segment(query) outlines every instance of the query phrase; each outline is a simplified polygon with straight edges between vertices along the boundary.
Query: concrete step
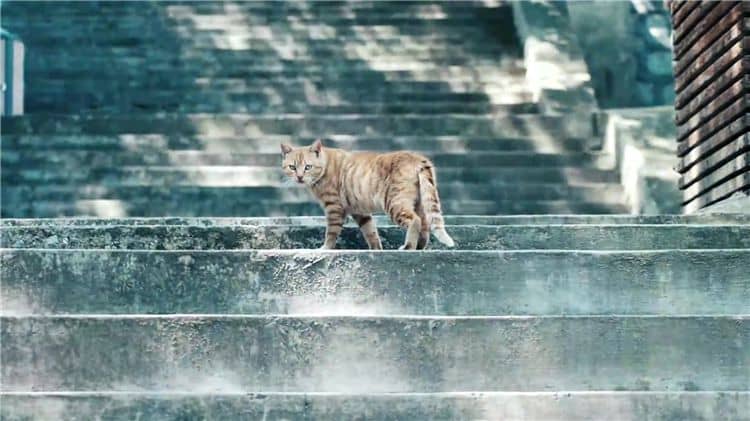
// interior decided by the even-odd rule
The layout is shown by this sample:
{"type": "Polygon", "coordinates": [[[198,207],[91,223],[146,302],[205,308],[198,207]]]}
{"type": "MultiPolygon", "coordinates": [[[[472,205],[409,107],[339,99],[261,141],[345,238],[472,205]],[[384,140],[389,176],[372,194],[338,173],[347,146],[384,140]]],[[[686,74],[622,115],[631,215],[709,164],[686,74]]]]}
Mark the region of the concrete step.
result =
{"type": "MultiPolygon", "coordinates": [[[[137,78],[137,83],[158,87],[162,84],[227,87],[245,87],[266,82],[282,84],[327,83],[353,84],[398,83],[413,84],[417,82],[426,82],[455,84],[460,87],[482,89],[486,86],[505,85],[514,82],[524,83],[526,69],[520,60],[510,59],[503,59],[502,65],[489,72],[485,72],[470,68],[452,67],[415,72],[407,71],[362,71],[342,69],[340,73],[323,73],[312,71],[305,67],[285,68],[277,71],[255,72],[239,76],[229,77],[220,75],[198,76],[175,74],[167,76],[162,74],[141,73],[137,78]]],[[[69,74],[66,80],[75,84],[92,80],[92,75],[69,74]]],[[[44,69],[31,69],[37,74],[42,75],[44,69]]],[[[102,81],[111,81],[113,78],[98,78],[102,81]]],[[[55,82],[48,79],[48,83],[55,82]]]]}
{"type": "MultiPolygon", "coordinates": [[[[5,248],[124,249],[172,250],[276,249],[315,249],[321,246],[326,226],[231,226],[209,227],[183,226],[113,226],[89,227],[0,227],[0,246],[5,248]]],[[[449,226],[448,231],[456,242],[458,250],[593,250],[710,249],[750,248],[750,225],[673,225],[563,225],[541,226],[498,225],[482,226],[449,226]]],[[[340,249],[368,249],[357,227],[345,227],[337,244],[340,249]]],[[[398,227],[389,226],[378,228],[385,249],[396,249],[404,242],[404,230],[398,227]]],[[[440,243],[433,242],[429,248],[444,249],[440,243]]]]}
{"type": "Polygon", "coordinates": [[[457,102],[441,101],[436,103],[418,102],[412,107],[394,106],[374,107],[338,105],[334,104],[334,108],[325,109],[326,98],[317,104],[304,104],[300,102],[281,103],[276,101],[269,103],[268,98],[248,100],[241,100],[230,98],[221,98],[217,95],[209,101],[186,100],[182,101],[176,96],[157,98],[145,98],[134,95],[119,97],[94,95],[90,92],[79,92],[66,95],[58,94],[36,96],[26,103],[29,109],[60,113],[84,112],[107,113],[125,112],[130,113],[159,112],[180,113],[261,113],[268,112],[342,114],[335,109],[345,112],[370,112],[396,116],[410,114],[419,110],[416,114],[433,115],[456,112],[478,115],[490,112],[502,114],[515,113],[535,113],[538,109],[537,105],[526,102],[527,98],[505,96],[496,100],[503,103],[485,104],[477,102],[464,106],[457,102]]]}
{"type": "Polygon", "coordinates": [[[505,58],[520,58],[518,47],[497,42],[488,43],[488,34],[444,34],[437,33],[418,36],[400,35],[370,36],[358,34],[349,27],[345,27],[335,32],[343,32],[340,37],[312,38],[295,37],[295,30],[277,31],[279,36],[272,40],[259,39],[257,35],[247,31],[213,32],[198,31],[191,39],[182,39],[180,34],[176,37],[166,29],[160,34],[149,32],[131,36],[119,33],[111,34],[103,33],[85,40],[80,32],[56,32],[29,33],[23,40],[41,54],[59,54],[59,49],[55,50],[54,45],[70,51],[74,56],[82,56],[87,49],[97,56],[142,56],[160,52],[167,56],[177,56],[195,54],[226,54],[230,52],[289,58],[300,57],[337,57],[360,58],[384,55],[415,53],[415,57],[439,57],[448,54],[467,57],[478,56],[505,58]],[[178,47],[188,44],[190,49],[178,47]]]}
{"type": "Polygon", "coordinates": [[[273,113],[340,114],[361,112],[392,115],[415,114],[432,115],[450,113],[482,115],[488,114],[531,113],[537,112],[538,107],[532,103],[530,94],[505,92],[482,99],[472,94],[420,94],[410,100],[406,94],[381,98],[382,102],[350,105],[351,101],[329,93],[311,94],[308,100],[287,98],[270,93],[231,95],[220,92],[206,92],[198,94],[179,92],[142,93],[145,91],[74,91],[51,93],[28,91],[32,98],[26,103],[30,109],[68,114],[91,112],[112,114],[126,110],[132,113],[152,112],[157,113],[250,113],[254,114],[273,113]]]}
{"type": "Polygon", "coordinates": [[[112,97],[99,96],[100,92],[94,97],[88,92],[69,92],[65,94],[48,94],[41,96],[36,94],[25,102],[30,109],[43,109],[50,112],[66,113],[73,109],[81,111],[113,112],[127,110],[134,112],[142,112],[151,110],[155,112],[224,113],[235,112],[260,114],[265,112],[282,113],[327,114],[357,114],[361,113],[382,114],[441,114],[450,113],[483,114],[489,113],[498,114],[526,114],[539,112],[537,104],[530,102],[530,97],[506,95],[496,101],[507,101],[507,103],[454,102],[444,101],[431,103],[423,102],[340,104],[325,105],[296,102],[287,102],[271,103],[267,98],[252,102],[216,95],[209,101],[181,101],[179,97],[174,97],[170,100],[158,101],[152,98],[148,102],[134,96],[119,97],[115,102],[112,97]]]}
{"type": "MultiPolygon", "coordinates": [[[[374,27],[383,26],[403,29],[402,35],[433,33],[453,29],[461,33],[485,34],[488,38],[493,35],[492,28],[512,25],[512,18],[507,15],[490,16],[475,14],[460,16],[446,16],[440,19],[424,19],[413,14],[389,15],[373,13],[350,16],[322,13],[261,14],[232,12],[213,15],[194,15],[184,18],[152,17],[141,11],[139,15],[129,15],[106,18],[102,12],[70,17],[58,16],[53,20],[29,19],[22,24],[16,23],[11,27],[23,35],[23,32],[46,31],[54,35],[66,33],[59,26],[62,21],[84,28],[81,32],[101,33],[108,29],[116,32],[137,35],[136,28],[151,24],[156,27],[152,31],[165,32],[173,37],[187,36],[188,32],[199,33],[207,31],[218,31],[222,29],[226,32],[263,34],[263,29],[271,28],[276,31],[303,31],[319,37],[328,37],[335,36],[336,30],[357,27],[374,27]]],[[[500,31],[495,30],[495,34],[500,33],[501,42],[508,43],[514,39],[515,28],[511,27],[500,31]]],[[[20,16],[13,20],[25,18],[20,16]]]]}
{"type": "MultiPolygon", "coordinates": [[[[165,76],[163,81],[134,79],[127,80],[107,79],[73,81],[67,80],[41,80],[32,87],[36,92],[47,93],[56,93],[74,90],[87,91],[115,91],[128,89],[184,92],[189,91],[203,92],[208,91],[218,91],[227,95],[255,94],[272,90],[277,93],[293,98],[306,95],[328,93],[346,97],[356,92],[368,92],[367,101],[388,94],[411,93],[490,93],[498,91],[521,93],[529,92],[525,85],[525,79],[522,75],[518,77],[509,77],[485,82],[463,81],[389,81],[381,76],[379,81],[369,80],[324,80],[292,78],[244,80],[236,78],[192,78],[186,77],[174,79],[165,76]]],[[[369,79],[375,79],[374,75],[369,75],[369,79]]]]}
{"type": "MultiPolygon", "coordinates": [[[[157,200],[145,198],[129,200],[112,199],[49,201],[15,201],[19,196],[14,192],[11,198],[3,197],[4,207],[0,209],[3,218],[45,218],[69,216],[84,217],[160,217],[166,215],[181,217],[207,217],[301,216],[322,215],[322,211],[318,203],[280,203],[273,201],[246,200],[235,202],[189,202],[187,198],[157,200]],[[14,203],[11,208],[7,203],[14,203]]],[[[446,213],[477,215],[527,215],[562,214],[610,214],[627,213],[630,209],[623,204],[561,200],[467,200],[463,199],[458,201],[442,200],[442,210],[446,213]]],[[[218,193],[219,200],[224,200],[221,193],[218,193]]],[[[7,189],[2,189],[5,195],[7,189]]],[[[206,200],[205,196],[200,200],[206,200]]]]}
{"type": "Polygon", "coordinates": [[[212,30],[193,31],[188,37],[189,30],[184,28],[175,29],[147,27],[138,32],[132,28],[126,28],[110,33],[105,28],[94,26],[79,26],[75,32],[50,29],[48,25],[35,25],[30,23],[25,25],[12,25],[28,44],[39,50],[49,50],[55,45],[79,53],[90,47],[111,49],[109,54],[124,49],[183,49],[187,44],[191,51],[208,50],[208,52],[220,50],[245,51],[274,49],[280,57],[295,51],[302,51],[334,49],[355,51],[361,48],[372,49],[376,52],[389,51],[452,51],[458,54],[464,53],[507,58],[521,58],[521,52],[518,43],[501,40],[486,31],[478,31],[471,28],[461,28],[454,32],[447,33],[431,28],[404,28],[382,25],[365,26],[355,25],[321,31],[313,25],[293,28],[264,25],[232,31],[212,30]]]}
{"type": "Polygon", "coordinates": [[[73,83],[83,80],[97,79],[104,80],[124,78],[136,78],[144,83],[158,84],[162,80],[169,78],[198,81],[207,79],[216,80],[258,80],[279,81],[287,79],[318,80],[327,80],[333,77],[338,79],[377,83],[411,81],[434,81],[450,83],[483,83],[506,79],[513,80],[525,74],[525,69],[514,61],[506,60],[499,66],[474,68],[463,66],[430,66],[426,64],[417,69],[415,65],[409,70],[380,69],[342,68],[333,73],[318,66],[295,66],[292,61],[288,66],[275,66],[263,68],[246,67],[241,69],[213,69],[210,75],[199,75],[201,69],[176,69],[168,74],[160,73],[144,73],[135,69],[114,69],[110,68],[94,69],[83,76],[80,71],[61,69],[26,69],[28,73],[39,79],[62,79],[69,80],[73,83]]]}
{"type": "MultiPolygon", "coordinates": [[[[373,61],[368,63],[363,60],[351,63],[330,63],[323,61],[316,63],[308,63],[291,60],[262,63],[240,63],[236,64],[211,62],[204,63],[188,60],[182,62],[164,63],[158,66],[151,62],[148,68],[153,76],[144,76],[143,67],[133,68],[123,67],[119,74],[112,66],[134,65],[143,66],[145,63],[127,63],[107,61],[98,63],[92,63],[90,77],[97,79],[126,78],[140,78],[147,80],[159,75],[181,78],[251,78],[308,77],[319,78],[322,74],[340,73],[346,75],[365,75],[358,78],[380,76],[382,80],[387,80],[392,75],[412,73],[415,80],[457,77],[465,78],[473,75],[484,74],[479,80],[505,79],[509,77],[515,79],[518,71],[496,59],[486,64],[458,64],[434,63],[430,61],[373,61]]],[[[67,78],[79,69],[72,65],[58,65],[50,63],[46,68],[28,67],[28,71],[37,79],[54,78],[67,78]]]]}
{"type": "MultiPolygon", "coordinates": [[[[384,12],[376,10],[364,11],[355,14],[350,11],[337,11],[330,8],[319,10],[306,8],[295,10],[291,9],[283,10],[247,11],[243,13],[237,9],[232,12],[220,9],[217,14],[197,14],[189,9],[182,13],[165,13],[168,27],[190,26],[196,31],[225,28],[232,29],[266,23],[272,25],[293,27],[295,23],[299,25],[318,26],[325,25],[334,27],[338,26],[365,25],[369,26],[384,25],[404,26],[415,24],[425,27],[439,28],[448,25],[454,25],[458,27],[475,28],[477,21],[487,25],[508,23],[510,11],[508,8],[485,9],[477,8],[460,11],[424,13],[401,10],[384,12]],[[287,18],[287,23],[281,20],[287,18]]],[[[135,13],[108,17],[101,11],[94,11],[84,14],[63,14],[52,19],[31,19],[37,29],[46,26],[55,29],[53,24],[64,18],[71,24],[78,24],[86,27],[92,25],[113,25],[114,29],[129,28],[146,23],[156,21],[153,17],[135,13]]]]}
{"type": "Polygon", "coordinates": [[[507,59],[514,59],[518,56],[507,54],[507,50],[500,45],[485,46],[475,44],[462,49],[448,46],[382,46],[375,43],[368,45],[347,44],[320,46],[301,43],[282,48],[274,44],[268,45],[254,45],[249,41],[247,45],[234,48],[222,47],[221,38],[214,40],[214,47],[205,46],[197,49],[176,49],[170,45],[151,44],[117,47],[105,45],[64,49],[69,55],[62,55],[59,43],[37,44],[38,54],[28,64],[33,67],[40,68],[57,58],[56,66],[67,66],[70,60],[75,59],[89,60],[94,57],[93,63],[101,63],[107,60],[112,60],[122,63],[135,61],[148,66],[151,63],[158,65],[175,62],[206,62],[210,59],[229,65],[256,63],[271,63],[281,60],[292,60],[296,62],[312,62],[338,65],[367,63],[373,61],[393,61],[404,60],[410,62],[418,61],[459,63],[463,61],[468,62],[494,62],[500,64],[507,59]],[[248,58],[253,57],[252,63],[248,58]]]}
{"type": "MultiPolygon", "coordinates": [[[[172,251],[136,250],[21,249],[0,251],[2,280],[0,300],[3,315],[49,314],[170,313],[216,314],[371,315],[417,314],[422,315],[577,315],[648,314],[659,315],[704,314],[708,315],[747,314],[750,310],[750,284],[746,268],[750,263],[750,250],[564,251],[416,251],[407,258],[399,251],[238,250],[172,251]]],[[[47,237],[46,245],[65,244],[65,237],[47,237]]],[[[599,344],[594,333],[577,338],[599,344]]],[[[120,227],[121,231],[139,232],[140,228],[120,227]]],[[[707,329],[696,338],[716,333],[707,329]]],[[[178,247],[178,240],[167,246],[178,247]]]]}
{"type": "MultiPolygon", "coordinates": [[[[173,167],[176,171],[205,169],[209,171],[211,167],[225,167],[229,172],[233,169],[240,171],[252,168],[263,167],[280,168],[282,159],[278,144],[277,151],[266,153],[242,153],[235,151],[221,153],[198,150],[164,150],[144,156],[141,152],[119,151],[55,151],[53,155],[48,148],[44,151],[38,150],[15,151],[4,148],[0,161],[5,171],[32,170],[66,170],[85,167],[97,169],[146,166],[173,167]]],[[[614,158],[608,154],[595,152],[567,153],[550,154],[533,152],[473,152],[447,153],[436,151],[424,151],[423,154],[430,158],[439,170],[452,168],[509,167],[548,168],[570,167],[602,169],[614,169],[614,158]]]]}
{"type": "Polygon", "coordinates": [[[240,114],[217,114],[120,115],[92,116],[35,114],[1,119],[5,134],[134,134],[146,134],[167,133],[171,135],[203,135],[215,137],[238,136],[261,136],[267,134],[288,134],[312,136],[324,136],[336,134],[369,135],[377,133],[397,135],[453,135],[485,137],[532,137],[539,141],[567,138],[589,138],[593,136],[593,128],[589,118],[579,115],[552,116],[532,115],[488,115],[482,116],[454,114],[427,116],[400,116],[396,117],[376,115],[306,116],[300,114],[263,116],[240,114]]]}
{"type": "MultiPolygon", "coordinates": [[[[115,187],[127,187],[148,186],[168,188],[179,186],[236,188],[239,199],[245,194],[242,188],[249,187],[290,187],[280,169],[272,167],[210,166],[176,167],[168,166],[136,166],[120,168],[78,168],[73,172],[43,171],[31,169],[14,172],[6,171],[2,172],[2,179],[8,186],[28,183],[30,187],[9,191],[13,194],[34,195],[36,187],[46,187],[35,183],[71,184],[88,184],[115,187]]],[[[508,188],[514,191],[537,184],[567,184],[573,187],[583,186],[598,183],[618,184],[618,175],[611,171],[593,168],[560,167],[544,168],[510,167],[505,168],[485,167],[448,167],[438,169],[440,188],[447,183],[473,183],[498,186],[497,199],[504,193],[500,188],[508,188]]],[[[231,191],[222,188],[223,194],[231,191]]],[[[528,191],[523,194],[534,194],[528,191]]]]}
{"type": "MultiPolygon", "coordinates": [[[[451,225],[568,225],[663,225],[667,224],[730,225],[743,225],[750,224],[750,214],[726,213],[701,213],[686,215],[531,215],[497,216],[444,215],[446,224],[451,225]]],[[[0,227],[35,227],[104,226],[108,225],[125,226],[155,225],[162,226],[196,226],[200,227],[229,226],[323,226],[326,219],[322,216],[304,216],[303,217],[205,218],[158,217],[154,218],[122,218],[114,219],[100,218],[0,219],[0,227]]],[[[393,226],[389,218],[384,215],[375,215],[374,218],[378,227],[393,226]]]]}
{"type": "MultiPolygon", "coordinates": [[[[312,144],[314,137],[299,137],[287,135],[272,135],[251,138],[236,136],[220,138],[184,135],[115,134],[109,135],[11,135],[3,134],[2,141],[3,158],[22,151],[36,151],[42,149],[58,152],[69,151],[107,151],[111,152],[128,151],[141,154],[145,157],[168,150],[200,150],[207,153],[279,153],[279,143],[300,144],[312,144]]],[[[583,152],[587,147],[588,139],[556,139],[554,143],[541,139],[472,137],[460,136],[397,136],[381,137],[362,135],[338,135],[327,137],[324,141],[327,146],[349,150],[365,150],[380,151],[407,150],[438,153],[497,152],[525,152],[550,153],[583,152]]]]}
{"type": "Polygon", "coordinates": [[[390,392],[442,392],[482,390],[509,391],[549,391],[650,390],[659,391],[710,390],[747,391],[750,387],[750,316],[649,316],[467,317],[409,316],[313,317],[226,315],[62,315],[52,316],[1,317],[3,391],[108,390],[117,391],[179,391],[195,385],[221,381],[237,390],[295,392],[309,391],[349,393],[390,392]]]}
{"type": "MultiPolygon", "coordinates": [[[[278,6],[257,5],[247,5],[243,2],[231,2],[225,6],[197,4],[171,4],[165,2],[156,6],[145,6],[153,10],[158,10],[173,19],[189,18],[199,27],[209,26],[209,24],[240,24],[247,21],[247,14],[255,19],[293,17],[295,22],[314,16],[326,17],[330,20],[336,19],[343,20],[347,18],[354,20],[362,18],[397,19],[412,19],[426,23],[436,20],[455,20],[482,17],[486,19],[497,18],[511,13],[507,6],[485,5],[463,2],[453,6],[446,2],[439,2],[435,4],[410,5],[406,4],[400,8],[386,2],[382,5],[366,2],[361,6],[352,3],[340,4],[329,4],[303,3],[278,6]]],[[[120,16],[125,22],[149,19],[134,11],[120,6],[95,10],[64,11],[59,15],[78,23],[95,22],[92,17],[101,14],[104,22],[116,22],[113,16],[103,13],[107,11],[120,11],[126,14],[120,16]]],[[[32,15],[36,17],[35,21],[43,21],[60,18],[59,16],[51,17],[32,15]]]]}
{"type": "Polygon", "coordinates": [[[412,419],[446,420],[470,419],[595,421],[609,418],[615,410],[619,421],[648,421],[682,419],[688,414],[696,419],[722,419],[740,421],[750,421],[750,394],[746,392],[530,392],[471,392],[356,394],[247,392],[224,389],[221,383],[212,383],[206,392],[165,393],[161,392],[26,392],[0,394],[4,404],[0,409],[0,416],[9,421],[44,418],[49,408],[54,408],[57,419],[83,419],[131,420],[135,418],[154,419],[356,419],[383,420],[412,419]]]}
{"type": "MultiPolygon", "coordinates": [[[[188,3],[172,1],[154,2],[143,6],[152,10],[162,10],[170,16],[178,17],[187,14],[198,16],[232,12],[257,13],[288,13],[301,12],[352,13],[398,14],[409,13],[415,13],[419,17],[425,16],[425,20],[434,15],[436,19],[447,13],[465,14],[471,11],[485,11],[496,13],[507,10],[507,3],[503,2],[492,4],[468,2],[458,2],[442,1],[435,4],[428,4],[421,1],[377,2],[351,2],[332,1],[328,2],[280,3],[269,1],[250,2],[236,1],[229,1],[217,4],[205,3],[188,3]]],[[[109,3],[90,5],[85,4],[81,5],[76,4],[69,9],[62,10],[60,16],[71,17],[86,17],[94,13],[100,13],[110,11],[119,11],[134,17],[143,16],[138,14],[143,8],[135,8],[127,4],[109,3]]],[[[34,9],[25,8],[22,2],[20,5],[12,3],[7,7],[17,13],[26,12],[40,20],[57,18],[55,16],[32,14],[34,9]]],[[[104,14],[105,19],[108,15],[110,20],[114,20],[110,15],[104,14]]],[[[49,5],[42,5],[42,9],[51,7],[49,5]]]]}
{"type": "MultiPolygon", "coordinates": [[[[61,47],[79,51],[86,47],[116,47],[149,46],[164,47],[182,45],[181,51],[187,51],[186,46],[196,45],[200,48],[213,49],[224,46],[229,50],[237,50],[278,46],[282,55],[292,39],[299,44],[314,47],[325,45],[337,46],[348,45],[359,45],[368,41],[374,44],[381,41],[393,46],[399,39],[406,50],[416,44],[446,49],[464,45],[477,52],[476,56],[487,55],[522,57],[522,49],[513,28],[503,28],[499,22],[483,22],[479,19],[432,22],[404,19],[384,19],[378,22],[336,21],[314,23],[309,21],[291,24],[249,18],[244,24],[223,23],[224,28],[211,24],[197,30],[188,20],[161,25],[152,21],[111,23],[103,22],[79,22],[75,32],[59,28],[61,21],[45,23],[27,21],[21,24],[15,23],[8,25],[9,30],[48,50],[55,42],[59,42],[61,47]],[[451,46],[450,41],[456,40],[465,36],[464,41],[451,46]],[[444,32],[455,31],[448,36],[444,32]],[[505,47],[501,52],[499,47],[505,47]]],[[[456,53],[461,53],[462,49],[456,48],[456,53]]]]}
{"type": "MultiPolygon", "coordinates": [[[[152,90],[142,89],[133,91],[97,89],[76,89],[73,85],[67,89],[60,89],[43,91],[36,89],[32,91],[36,101],[40,102],[54,98],[59,98],[67,92],[72,101],[79,102],[83,100],[96,101],[105,104],[132,101],[143,106],[151,104],[170,104],[182,102],[192,105],[199,103],[207,103],[212,105],[228,103],[249,102],[264,104],[280,105],[287,100],[294,107],[300,107],[305,104],[322,105],[347,105],[368,94],[368,102],[416,103],[432,101],[451,104],[465,102],[474,107],[517,103],[530,101],[529,93],[521,89],[516,90],[500,88],[485,92],[437,92],[431,91],[417,92],[406,90],[399,92],[385,92],[375,89],[370,92],[366,89],[332,89],[324,91],[304,90],[289,91],[285,90],[262,89],[234,92],[218,90],[207,90],[199,87],[182,90],[152,90]]],[[[264,110],[261,114],[270,112],[264,110]]],[[[458,114],[464,113],[461,109],[458,114]]]]}
{"type": "MultiPolygon", "coordinates": [[[[211,70],[222,68],[236,71],[238,76],[242,74],[242,69],[261,70],[282,66],[289,68],[302,67],[332,71],[343,69],[376,72],[381,69],[402,70],[411,70],[432,69],[445,66],[491,67],[497,68],[503,65],[501,56],[463,56],[448,53],[439,56],[399,54],[376,57],[337,57],[321,60],[315,57],[285,57],[277,55],[257,58],[241,51],[232,55],[226,54],[222,57],[203,55],[167,57],[160,55],[154,57],[118,56],[85,58],[87,63],[93,70],[114,66],[137,67],[144,71],[169,71],[178,69],[200,71],[205,75],[212,76],[211,70]]],[[[61,52],[59,55],[29,56],[26,62],[30,68],[68,69],[80,68],[79,60],[67,59],[61,52]]]]}
{"type": "MultiPolygon", "coordinates": [[[[228,201],[240,203],[265,202],[275,202],[279,204],[317,203],[311,194],[304,188],[288,185],[242,186],[242,181],[234,182],[230,180],[218,181],[205,180],[194,183],[185,182],[150,184],[123,184],[117,181],[100,180],[100,184],[79,184],[63,179],[64,184],[51,184],[60,180],[37,180],[40,185],[30,187],[24,183],[17,184],[7,181],[4,177],[2,197],[7,204],[22,201],[61,201],[115,199],[131,202],[146,197],[159,201],[228,201]]],[[[587,201],[605,204],[624,204],[624,191],[620,185],[598,184],[575,186],[564,184],[524,184],[448,182],[440,185],[440,194],[443,202],[467,200],[491,201],[496,200],[554,200],[587,201]]]]}

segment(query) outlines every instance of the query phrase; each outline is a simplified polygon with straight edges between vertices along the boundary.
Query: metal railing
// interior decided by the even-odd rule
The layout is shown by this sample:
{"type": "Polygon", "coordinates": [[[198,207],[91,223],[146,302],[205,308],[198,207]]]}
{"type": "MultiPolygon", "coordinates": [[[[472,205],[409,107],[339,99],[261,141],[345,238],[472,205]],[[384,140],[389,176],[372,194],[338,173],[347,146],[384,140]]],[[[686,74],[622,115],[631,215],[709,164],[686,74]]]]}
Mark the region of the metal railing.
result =
{"type": "Polygon", "coordinates": [[[23,114],[24,76],[23,74],[24,46],[20,39],[12,33],[0,28],[0,44],[2,48],[2,55],[0,59],[2,63],[2,103],[0,109],[0,114],[5,115],[16,115],[23,114]]]}

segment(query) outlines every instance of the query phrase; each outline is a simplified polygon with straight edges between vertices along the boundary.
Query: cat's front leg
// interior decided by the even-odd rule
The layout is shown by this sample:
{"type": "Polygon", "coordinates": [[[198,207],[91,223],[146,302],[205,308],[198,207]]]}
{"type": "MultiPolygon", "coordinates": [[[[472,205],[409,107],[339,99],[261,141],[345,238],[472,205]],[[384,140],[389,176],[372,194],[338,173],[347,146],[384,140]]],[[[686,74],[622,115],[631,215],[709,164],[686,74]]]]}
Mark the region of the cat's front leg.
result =
{"type": "Polygon", "coordinates": [[[334,249],[339,235],[342,229],[346,216],[343,206],[337,203],[326,203],[325,208],[326,220],[327,224],[324,243],[321,249],[334,249]]]}

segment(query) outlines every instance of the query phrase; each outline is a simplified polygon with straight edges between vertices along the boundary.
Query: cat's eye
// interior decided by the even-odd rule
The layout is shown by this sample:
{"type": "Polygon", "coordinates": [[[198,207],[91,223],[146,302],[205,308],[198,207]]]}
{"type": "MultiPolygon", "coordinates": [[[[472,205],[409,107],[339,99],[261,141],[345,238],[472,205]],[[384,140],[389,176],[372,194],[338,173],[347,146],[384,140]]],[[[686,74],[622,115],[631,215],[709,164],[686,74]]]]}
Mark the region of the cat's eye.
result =
{"type": "Polygon", "coordinates": [[[304,171],[309,171],[312,167],[312,165],[308,164],[306,165],[305,165],[304,169],[306,170],[304,171]]]}
{"type": "Polygon", "coordinates": [[[288,166],[290,170],[296,170],[296,166],[294,165],[290,165],[288,166]]]}

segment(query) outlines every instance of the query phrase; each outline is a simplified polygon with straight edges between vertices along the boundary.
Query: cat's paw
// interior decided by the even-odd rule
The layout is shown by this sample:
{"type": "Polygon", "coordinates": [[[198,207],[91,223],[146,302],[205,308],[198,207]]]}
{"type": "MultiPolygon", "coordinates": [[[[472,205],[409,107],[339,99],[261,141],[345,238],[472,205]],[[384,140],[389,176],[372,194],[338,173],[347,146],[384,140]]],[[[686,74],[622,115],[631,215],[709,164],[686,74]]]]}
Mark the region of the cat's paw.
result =
{"type": "Polygon", "coordinates": [[[332,250],[333,248],[334,247],[329,247],[325,244],[321,246],[318,250],[332,250]]]}

